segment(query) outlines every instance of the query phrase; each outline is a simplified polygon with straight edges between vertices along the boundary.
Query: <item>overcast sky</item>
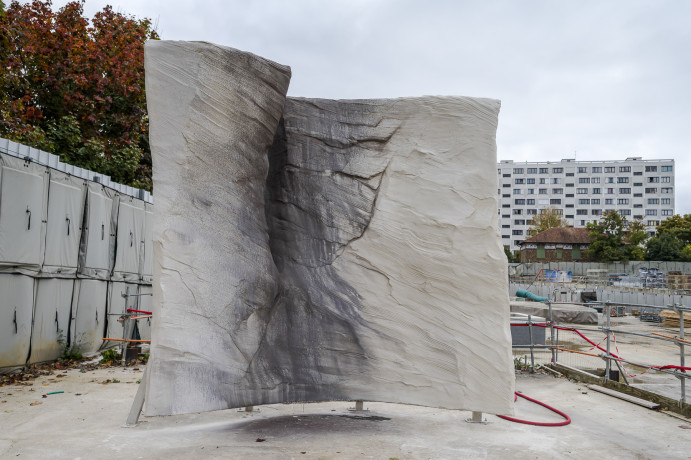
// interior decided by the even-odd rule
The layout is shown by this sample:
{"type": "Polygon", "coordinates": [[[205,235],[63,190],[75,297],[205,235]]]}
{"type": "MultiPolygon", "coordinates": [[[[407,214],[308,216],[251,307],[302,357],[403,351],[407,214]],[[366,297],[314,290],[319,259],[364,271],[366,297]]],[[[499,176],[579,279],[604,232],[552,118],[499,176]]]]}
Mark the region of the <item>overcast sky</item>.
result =
{"type": "MultiPolygon", "coordinates": [[[[685,0],[560,0],[397,1],[393,0],[298,0],[270,1],[86,0],[85,11],[90,17],[108,3],[121,13],[152,18],[162,39],[208,41],[248,51],[292,67],[289,95],[332,98],[373,98],[430,95],[460,95],[497,98],[502,102],[497,139],[499,160],[540,161],[573,158],[580,160],[615,160],[637,155],[646,158],[673,158],[676,162],[676,213],[691,213],[691,154],[691,1],[685,0]]],[[[54,1],[55,8],[67,2],[54,1]]]]}

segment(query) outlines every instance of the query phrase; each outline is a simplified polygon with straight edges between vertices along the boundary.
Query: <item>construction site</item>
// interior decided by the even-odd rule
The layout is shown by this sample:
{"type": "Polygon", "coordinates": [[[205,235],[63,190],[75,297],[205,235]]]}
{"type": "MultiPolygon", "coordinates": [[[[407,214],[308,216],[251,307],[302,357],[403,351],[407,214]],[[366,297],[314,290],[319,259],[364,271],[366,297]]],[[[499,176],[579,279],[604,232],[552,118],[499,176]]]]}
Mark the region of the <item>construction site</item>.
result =
{"type": "Polygon", "coordinates": [[[691,323],[691,309],[688,302],[690,266],[650,262],[624,265],[582,264],[558,265],[516,264],[509,267],[512,348],[516,375],[515,417],[502,417],[476,412],[366,401],[278,404],[160,417],[133,416],[132,407],[144,375],[151,336],[151,312],[150,198],[85,171],[69,170],[45,153],[3,140],[2,198],[18,191],[36,202],[17,211],[24,219],[0,220],[0,227],[36,239],[3,248],[3,297],[12,296],[12,308],[3,307],[0,402],[0,456],[28,458],[217,457],[244,458],[492,458],[509,455],[515,458],[581,458],[587,454],[615,458],[687,458],[691,444],[691,406],[686,392],[688,341],[684,327],[691,323]],[[19,173],[35,179],[34,190],[17,184],[32,183],[13,179],[19,173]]]}

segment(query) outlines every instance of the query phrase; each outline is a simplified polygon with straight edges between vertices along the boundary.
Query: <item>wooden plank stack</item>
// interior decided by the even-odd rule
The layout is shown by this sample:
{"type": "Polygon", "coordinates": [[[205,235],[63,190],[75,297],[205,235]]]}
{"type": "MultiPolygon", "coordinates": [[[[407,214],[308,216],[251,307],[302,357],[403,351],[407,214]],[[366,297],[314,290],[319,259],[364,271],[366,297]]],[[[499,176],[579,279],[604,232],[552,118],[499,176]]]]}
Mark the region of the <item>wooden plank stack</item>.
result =
{"type": "Polygon", "coordinates": [[[675,290],[691,290],[691,275],[686,275],[679,272],[670,272],[668,275],[668,289],[675,290]]]}
{"type": "MultiPolygon", "coordinates": [[[[680,317],[678,313],[674,311],[668,310],[664,310],[659,313],[662,318],[662,326],[665,327],[674,328],[678,329],[680,326],[680,317]]],[[[686,312],[688,313],[684,313],[684,317],[685,329],[691,327],[691,313],[686,312]]]]}

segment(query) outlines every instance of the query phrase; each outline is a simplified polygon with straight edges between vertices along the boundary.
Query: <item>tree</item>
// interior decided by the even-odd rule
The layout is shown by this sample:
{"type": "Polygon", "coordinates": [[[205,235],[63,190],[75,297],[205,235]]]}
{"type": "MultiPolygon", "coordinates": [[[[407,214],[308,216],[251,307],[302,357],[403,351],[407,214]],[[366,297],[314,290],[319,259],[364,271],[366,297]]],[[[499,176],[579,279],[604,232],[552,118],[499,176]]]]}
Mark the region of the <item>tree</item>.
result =
{"type": "Polygon", "coordinates": [[[587,226],[591,240],[590,248],[586,251],[593,260],[605,262],[616,261],[643,260],[644,251],[641,245],[647,237],[643,223],[639,220],[628,223],[625,217],[615,211],[607,211],[602,216],[599,222],[588,223],[587,226]]]}
{"type": "Polygon", "coordinates": [[[508,263],[519,263],[520,261],[520,251],[514,251],[512,252],[509,245],[504,245],[504,251],[508,261],[508,263]]]}
{"type": "Polygon", "coordinates": [[[683,245],[687,245],[691,244],[691,214],[687,214],[682,217],[681,215],[674,215],[661,222],[656,229],[656,237],[660,236],[666,233],[673,234],[683,245]]]}
{"type": "Polygon", "coordinates": [[[647,244],[646,260],[664,260],[668,261],[691,260],[691,215],[688,214],[683,216],[679,215],[675,215],[670,217],[657,226],[655,236],[650,239],[647,244]]]}
{"type": "Polygon", "coordinates": [[[112,176],[113,180],[151,190],[151,167],[144,85],[143,44],[145,40],[159,38],[149,19],[138,19],[114,12],[108,5],[91,20],[83,17],[83,1],[72,1],[54,13],[51,8],[51,0],[36,0],[23,4],[15,0],[0,15],[0,64],[4,72],[0,75],[0,135],[59,155],[62,161],[112,176]]]}
{"type": "Polygon", "coordinates": [[[531,226],[528,231],[531,236],[553,227],[567,227],[568,223],[562,216],[557,209],[550,207],[551,208],[542,209],[539,215],[534,215],[530,223],[531,226]]]}
{"type": "Polygon", "coordinates": [[[660,237],[656,236],[649,241],[647,246],[646,257],[647,260],[663,261],[676,261],[681,259],[682,255],[683,245],[676,236],[670,233],[663,233],[660,237]]]}

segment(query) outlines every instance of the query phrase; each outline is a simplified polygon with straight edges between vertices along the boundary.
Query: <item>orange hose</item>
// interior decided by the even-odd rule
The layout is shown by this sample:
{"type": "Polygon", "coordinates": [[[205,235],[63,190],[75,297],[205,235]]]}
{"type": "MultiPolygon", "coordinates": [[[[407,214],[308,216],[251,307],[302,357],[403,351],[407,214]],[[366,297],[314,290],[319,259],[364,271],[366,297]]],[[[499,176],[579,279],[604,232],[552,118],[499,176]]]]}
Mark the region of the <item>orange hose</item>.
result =
{"type": "Polygon", "coordinates": [[[670,339],[684,343],[691,344],[691,341],[686,340],[671,336],[655,332],[651,332],[651,335],[654,335],[670,339]]]}
{"type": "Polygon", "coordinates": [[[558,347],[551,347],[551,349],[554,349],[568,352],[580,354],[600,358],[600,356],[595,354],[585,352],[574,350],[558,347]]]}

